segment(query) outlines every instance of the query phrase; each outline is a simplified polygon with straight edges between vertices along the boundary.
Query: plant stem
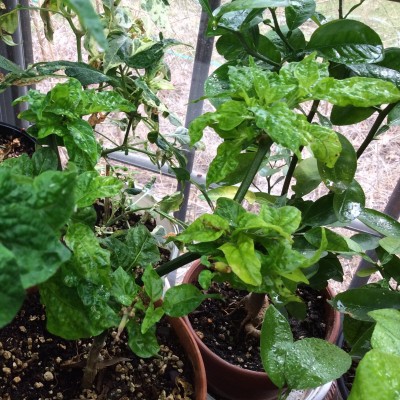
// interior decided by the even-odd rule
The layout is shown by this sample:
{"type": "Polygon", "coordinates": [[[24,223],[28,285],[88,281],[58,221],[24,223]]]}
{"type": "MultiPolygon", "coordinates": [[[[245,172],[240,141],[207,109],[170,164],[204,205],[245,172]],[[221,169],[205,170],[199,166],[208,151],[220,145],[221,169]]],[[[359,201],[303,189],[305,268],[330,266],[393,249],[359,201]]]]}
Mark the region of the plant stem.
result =
{"type": "MultiPolygon", "coordinates": [[[[298,162],[298,157],[294,154],[290,163],[281,192],[281,196],[283,196],[287,194],[290,186],[290,183],[292,179],[296,166],[298,162]]],[[[310,112],[307,117],[307,122],[311,123],[317,111],[318,107],[320,103],[320,100],[314,100],[312,104],[310,112]]],[[[300,148],[301,152],[302,148],[300,148]]]]}
{"type": "Polygon", "coordinates": [[[238,203],[242,203],[245,197],[247,192],[253,181],[261,165],[273,142],[268,136],[264,134],[260,137],[257,151],[255,155],[254,159],[252,163],[248,169],[244,178],[240,185],[238,190],[235,195],[234,200],[238,202],[238,203]]]}
{"type": "Polygon", "coordinates": [[[383,121],[390,112],[398,103],[393,103],[391,104],[390,104],[380,112],[369,132],[367,136],[357,151],[357,159],[359,159],[367,148],[374,138],[383,121]]]}
{"type": "Polygon", "coordinates": [[[338,8],[339,19],[343,19],[343,0],[339,0],[339,10],[338,8]]]}
{"type": "Polygon", "coordinates": [[[295,50],[289,42],[281,30],[280,27],[276,14],[275,9],[273,8],[269,8],[269,10],[271,13],[273,19],[274,25],[274,29],[277,34],[287,47],[293,52],[295,51],[295,50]]]}
{"type": "Polygon", "coordinates": [[[108,334],[107,330],[98,335],[93,338],[93,342],[88,354],[87,361],[84,371],[82,382],[82,387],[87,389],[91,387],[97,374],[98,370],[97,365],[100,357],[100,353],[101,349],[105,346],[105,342],[108,334]]]}
{"type": "Polygon", "coordinates": [[[200,258],[200,254],[191,252],[188,252],[181,255],[176,258],[165,263],[155,269],[159,276],[163,276],[183,266],[200,258]]]}

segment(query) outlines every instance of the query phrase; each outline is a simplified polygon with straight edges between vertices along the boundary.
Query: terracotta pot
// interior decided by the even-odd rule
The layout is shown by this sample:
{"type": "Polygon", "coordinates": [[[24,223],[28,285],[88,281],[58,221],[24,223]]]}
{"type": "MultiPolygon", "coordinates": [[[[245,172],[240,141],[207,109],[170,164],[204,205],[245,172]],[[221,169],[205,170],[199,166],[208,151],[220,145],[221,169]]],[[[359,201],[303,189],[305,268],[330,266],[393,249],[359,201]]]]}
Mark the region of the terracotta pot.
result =
{"type": "MultiPolygon", "coordinates": [[[[188,325],[199,347],[203,358],[207,376],[208,386],[211,392],[230,400],[275,400],[277,397],[278,389],[270,380],[265,372],[257,372],[244,369],[229,363],[211,351],[200,339],[195,333],[190,323],[189,319],[185,316],[184,320],[188,325]]],[[[340,314],[334,310],[327,304],[326,308],[327,316],[327,331],[326,340],[331,343],[335,343],[339,334],[340,328],[340,314]]],[[[323,399],[329,390],[330,385],[325,385],[322,387],[301,393],[296,399],[323,399]]],[[[196,282],[199,274],[204,267],[197,260],[190,268],[184,277],[183,282],[188,283],[196,282]]],[[[327,291],[327,297],[332,297],[328,289],[327,291]]]]}
{"type": "Polygon", "coordinates": [[[207,396],[207,382],[205,368],[200,350],[196,341],[189,327],[182,318],[169,318],[169,321],[179,339],[182,346],[185,350],[188,357],[192,365],[194,376],[195,400],[206,400],[207,396]]]}

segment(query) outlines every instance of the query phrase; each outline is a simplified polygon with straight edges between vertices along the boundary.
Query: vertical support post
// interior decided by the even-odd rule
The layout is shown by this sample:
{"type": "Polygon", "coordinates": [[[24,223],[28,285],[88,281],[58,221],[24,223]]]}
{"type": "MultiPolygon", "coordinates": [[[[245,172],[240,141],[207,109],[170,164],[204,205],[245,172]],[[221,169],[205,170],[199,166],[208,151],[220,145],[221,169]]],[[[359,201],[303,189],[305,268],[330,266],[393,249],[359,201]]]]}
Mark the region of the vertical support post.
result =
{"type": "MultiPolygon", "coordinates": [[[[207,13],[202,10],[200,21],[196,48],[195,59],[192,73],[192,77],[187,110],[185,122],[185,126],[188,127],[191,121],[201,114],[203,109],[203,100],[195,103],[192,102],[204,95],[204,83],[208,76],[214,41],[214,37],[206,37],[206,32],[209,18],[207,13]]],[[[183,221],[185,220],[191,187],[190,182],[185,182],[183,190],[184,198],[179,211],[175,213],[175,217],[183,221]]],[[[187,169],[192,173],[195,151],[186,147],[187,169]]],[[[220,5],[220,0],[211,0],[210,5],[213,10],[220,5]]],[[[177,190],[182,190],[182,186],[179,182],[177,190]]]]}
{"type": "MultiPolygon", "coordinates": [[[[19,10],[19,22],[17,30],[13,35],[13,39],[17,46],[8,46],[4,43],[0,41],[0,54],[9,59],[23,68],[26,68],[27,65],[33,62],[32,40],[31,31],[30,18],[28,10],[19,10]]],[[[24,123],[17,119],[17,114],[24,109],[23,103],[14,107],[12,105],[12,101],[27,93],[27,87],[19,87],[15,86],[0,94],[0,121],[21,127],[21,128],[26,127],[24,123]]],[[[29,0],[3,0],[7,11],[14,9],[19,3],[23,6],[29,6],[29,0]]]]}

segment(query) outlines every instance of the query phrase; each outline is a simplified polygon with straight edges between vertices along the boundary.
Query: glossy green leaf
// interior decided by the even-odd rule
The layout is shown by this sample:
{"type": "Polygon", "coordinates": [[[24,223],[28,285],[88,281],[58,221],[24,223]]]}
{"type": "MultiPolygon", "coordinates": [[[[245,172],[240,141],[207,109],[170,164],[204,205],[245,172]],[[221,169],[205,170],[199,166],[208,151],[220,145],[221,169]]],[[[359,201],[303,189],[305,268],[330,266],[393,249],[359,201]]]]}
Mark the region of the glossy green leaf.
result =
{"type": "Polygon", "coordinates": [[[12,72],[17,74],[22,72],[23,70],[20,66],[14,63],[7,58],[6,58],[2,55],[0,55],[0,68],[4,69],[5,71],[12,72]]]}
{"type": "Polygon", "coordinates": [[[400,339],[399,335],[400,329],[400,313],[398,310],[390,309],[382,309],[380,310],[372,311],[368,314],[377,322],[373,333],[371,342],[374,349],[377,349],[390,354],[400,356],[400,339]]]}
{"type": "Polygon", "coordinates": [[[380,246],[388,252],[388,253],[393,254],[400,254],[400,237],[385,237],[379,241],[380,246]]]}
{"type": "Polygon", "coordinates": [[[365,195],[363,190],[359,183],[355,179],[343,192],[335,193],[334,194],[333,204],[334,210],[340,222],[350,222],[356,219],[361,213],[365,205],[365,195]]]}
{"type": "Polygon", "coordinates": [[[351,105],[357,107],[369,107],[389,103],[393,103],[400,100],[400,91],[393,83],[379,79],[364,77],[353,77],[339,80],[329,77],[320,80],[313,88],[312,94],[313,98],[327,101],[335,105],[343,107],[351,105]]]}
{"type": "Polygon", "coordinates": [[[99,15],[93,7],[92,2],[85,0],[65,0],[66,3],[75,11],[78,16],[81,23],[93,37],[102,48],[107,48],[107,42],[99,15]]]}
{"type": "Polygon", "coordinates": [[[130,320],[126,326],[126,329],[128,333],[128,344],[132,351],[138,356],[144,358],[148,358],[156,355],[159,351],[159,345],[156,336],[156,327],[154,326],[148,329],[144,335],[141,331],[141,327],[135,320],[130,320]]]}
{"type": "MultiPolygon", "coordinates": [[[[352,248],[349,245],[349,239],[346,238],[335,232],[325,228],[324,229],[328,243],[326,249],[327,251],[334,252],[344,253],[351,252],[352,248]]],[[[306,232],[304,235],[308,242],[312,244],[317,247],[320,243],[322,238],[322,227],[316,227],[306,232]]],[[[358,246],[354,242],[354,246],[358,246]]]]}
{"type": "Polygon", "coordinates": [[[286,22],[289,29],[292,30],[301,26],[305,22],[313,16],[315,12],[316,4],[314,0],[298,0],[294,1],[291,1],[291,5],[285,8],[285,12],[286,22]]]}
{"type": "Polygon", "coordinates": [[[287,355],[285,365],[285,374],[288,386],[295,389],[304,389],[317,387],[338,378],[350,368],[351,364],[351,357],[344,351],[338,347],[321,339],[311,338],[295,341],[287,355]]]}
{"type": "Polygon", "coordinates": [[[356,376],[352,386],[352,389],[348,398],[350,400],[365,400],[388,399],[395,399],[400,391],[400,377],[399,372],[400,356],[390,354],[377,350],[373,349],[365,355],[359,364],[356,371],[356,376]]]}
{"type": "Polygon", "coordinates": [[[334,211],[333,206],[333,194],[328,194],[317,199],[303,214],[303,224],[310,226],[323,226],[332,224],[337,222],[337,217],[334,211]]]}
{"type": "Polygon", "coordinates": [[[216,69],[206,80],[204,88],[206,96],[210,98],[211,104],[216,108],[223,104],[227,99],[216,97],[222,93],[225,93],[229,90],[230,86],[228,75],[229,67],[229,63],[226,63],[216,69]]]}
{"type": "Polygon", "coordinates": [[[374,64],[356,64],[348,67],[357,75],[363,77],[374,78],[379,79],[390,82],[400,88],[400,72],[394,70],[389,68],[374,64]]]}
{"type": "Polygon", "coordinates": [[[264,369],[274,384],[280,388],[282,388],[286,383],[285,374],[284,376],[287,353],[290,352],[293,344],[293,337],[289,323],[283,315],[272,305],[270,305],[265,313],[261,331],[260,348],[260,353],[262,362],[264,369]]]}
{"type": "Polygon", "coordinates": [[[318,166],[321,177],[328,189],[335,193],[343,193],[353,182],[357,166],[357,156],[354,148],[347,138],[342,135],[337,133],[342,149],[338,158],[333,168],[329,168],[326,164],[319,162],[318,166]]]}
{"type": "Polygon", "coordinates": [[[261,263],[255,253],[253,240],[244,234],[239,233],[235,243],[228,242],[222,245],[220,249],[224,254],[227,261],[233,272],[244,282],[251,285],[257,285],[261,284],[261,263]]]}
{"type": "Polygon", "coordinates": [[[400,71],[400,58],[399,60],[400,52],[400,48],[396,47],[389,47],[385,49],[384,54],[384,59],[379,62],[378,65],[398,71],[400,71]]]}
{"type": "Polygon", "coordinates": [[[147,333],[150,328],[154,326],[157,322],[159,322],[164,315],[164,311],[162,307],[160,307],[154,308],[153,304],[150,304],[146,309],[145,316],[142,322],[141,328],[141,332],[143,335],[147,333]]]}
{"type": "Polygon", "coordinates": [[[332,124],[340,126],[350,125],[355,124],[364,120],[371,116],[376,110],[371,107],[359,107],[349,106],[343,107],[337,106],[333,106],[330,117],[332,124]]]}
{"type": "Polygon", "coordinates": [[[327,287],[329,278],[339,282],[343,282],[343,274],[344,276],[343,268],[338,258],[334,254],[330,253],[328,255],[322,258],[318,262],[318,269],[317,273],[309,278],[309,282],[311,287],[321,290],[327,287]]]}
{"type": "Polygon", "coordinates": [[[16,260],[14,254],[5,247],[0,244],[0,282],[2,289],[0,295],[0,328],[3,327],[12,321],[15,316],[22,305],[25,297],[25,290],[22,285],[19,274],[18,265],[16,260]]]}
{"type": "Polygon", "coordinates": [[[348,315],[344,315],[343,322],[343,330],[344,336],[346,341],[351,347],[355,345],[365,331],[369,330],[375,326],[374,322],[357,320],[352,318],[348,315]]]}
{"type": "Polygon", "coordinates": [[[389,289],[370,286],[364,286],[364,287],[353,289],[349,289],[346,291],[336,295],[330,302],[333,306],[341,312],[347,314],[356,319],[364,321],[371,321],[373,320],[368,313],[375,310],[387,308],[400,309],[400,293],[389,289]]]}
{"type": "Polygon", "coordinates": [[[163,285],[164,287],[163,281],[151,265],[148,265],[145,269],[142,279],[144,284],[145,291],[150,298],[152,302],[155,302],[161,298],[163,291],[163,285]]]}
{"type": "Polygon", "coordinates": [[[139,290],[138,286],[135,282],[134,278],[132,274],[128,274],[122,267],[118,267],[112,274],[112,295],[118,302],[127,307],[131,305],[133,301],[139,290]]]}
{"type": "Polygon", "coordinates": [[[162,307],[166,314],[172,317],[181,317],[187,315],[199,306],[203,300],[210,296],[205,295],[197,288],[193,285],[189,284],[179,284],[181,285],[174,286],[168,289],[165,294],[162,307]]]}
{"type": "Polygon", "coordinates": [[[329,22],[322,25],[314,31],[306,48],[313,51],[317,50],[319,54],[331,61],[344,64],[352,64],[368,62],[370,63],[380,61],[383,57],[383,47],[382,42],[377,33],[363,23],[358,21],[347,19],[342,19],[329,22]]]}
{"type": "Polygon", "coordinates": [[[195,220],[192,224],[176,237],[176,239],[185,243],[194,241],[205,242],[210,242],[216,240],[223,235],[228,232],[229,228],[229,223],[224,219],[217,215],[204,214],[195,220]]]}
{"type": "Polygon", "coordinates": [[[302,197],[317,188],[322,181],[319,173],[317,161],[315,158],[311,157],[304,160],[301,160],[296,167],[293,175],[296,180],[296,184],[292,186],[292,189],[295,193],[297,197],[302,197]]]}
{"type": "Polygon", "coordinates": [[[101,176],[95,171],[88,171],[78,175],[76,186],[76,201],[78,207],[84,207],[92,205],[99,198],[111,197],[117,195],[123,187],[123,182],[115,177],[111,176],[101,176]]]}
{"type": "Polygon", "coordinates": [[[216,214],[228,221],[230,225],[236,226],[240,217],[245,214],[246,214],[246,210],[237,202],[230,198],[224,197],[222,196],[217,199],[215,213],[216,214]]]}
{"type": "Polygon", "coordinates": [[[366,353],[371,350],[371,340],[372,334],[374,330],[374,326],[370,326],[369,328],[361,332],[359,337],[356,339],[358,339],[354,344],[351,349],[349,353],[352,358],[360,359],[365,356],[366,353]]]}
{"type": "Polygon", "coordinates": [[[400,258],[396,256],[392,256],[389,261],[386,262],[383,266],[383,271],[385,278],[387,275],[388,279],[392,278],[398,282],[400,281],[400,258]]]}
{"type": "Polygon", "coordinates": [[[385,236],[400,236],[400,223],[391,217],[379,211],[367,208],[364,208],[358,219],[366,225],[377,232],[385,236]]]}
{"type": "Polygon", "coordinates": [[[372,250],[376,249],[379,245],[379,237],[369,234],[360,233],[352,236],[351,239],[360,245],[364,252],[365,251],[372,250]]]}

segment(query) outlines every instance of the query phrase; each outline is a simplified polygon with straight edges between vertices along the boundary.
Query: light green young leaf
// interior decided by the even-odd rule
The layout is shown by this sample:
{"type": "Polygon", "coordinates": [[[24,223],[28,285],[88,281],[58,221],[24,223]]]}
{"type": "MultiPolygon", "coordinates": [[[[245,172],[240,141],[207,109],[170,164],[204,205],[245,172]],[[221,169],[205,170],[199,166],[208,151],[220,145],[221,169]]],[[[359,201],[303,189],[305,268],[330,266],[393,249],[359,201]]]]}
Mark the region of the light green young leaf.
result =
{"type": "Polygon", "coordinates": [[[161,298],[163,291],[163,281],[151,265],[148,265],[145,269],[142,279],[143,279],[144,287],[147,294],[150,298],[152,302],[155,302],[161,298]]]}
{"type": "Polygon", "coordinates": [[[218,124],[219,128],[225,131],[229,131],[235,128],[241,124],[245,120],[253,118],[247,109],[246,104],[242,101],[228,100],[221,105],[218,109],[215,115],[218,120],[218,124]]]}
{"type": "Polygon", "coordinates": [[[274,384],[280,388],[282,388],[286,383],[285,374],[284,376],[287,353],[290,352],[294,340],[289,323],[279,311],[272,305],[270,305],[265,313],[264,320],[262,326],[260,344],[261,358],[264,369],[274,384]]]}
{"type": "Polygon", "coordinates": [[[198,289],[194,285],[188,284],[179,284],[181,285],[174,286],[167,290],[165,294],[162,307],[166,314],[172,317],[182,317],[188,314],[198,307],[203,300],[210,296],[205,295],[198,289]]]}
{"type": "Polygon", "coordinates": [[[285,362],[285,375],[289,389],[305,389],[317,387],[341,377],[350,367],[352,361],[350,356],[343,350],[336,346],[321,339],[311,338],[307,338],[295,342],[292,346],[287,354],[285,362]]]}
{"type": "MultiPolygon", "coordinates": [[[[214,201],[222,197],[232,199],[234,198],[238,189],[236,186],[221,186],[214,189],[209,190],[207,193],[210,199],[214,201]]],[[[245,200],[250,204],[253,204],[256,200],[256,196],[254,192],[248,191],[247,192],[245,196],[245,200]]]]}
{"type": "Polygon", "coordinates": [[[223,218],[217,215],[204,214],[197,219],[186,229],[181,233],[176,236],[176,240],[186,243],[195,241],[204,242],[211,242],[218,239],[229,231],[229,223],[223,218]]]}
{"type": "Polygon", "coordinates": [[[282,230],[288,234],[294,233],[299,226],[301,221],[301,212],[297,208],[290,206],[277,207],[272,207],[264,203],[261,208],[259,216],[266,222],[273,225],[279,226],[282,230]]]}
{"type": "Polygon", "coordinates": [[[139,290],[139,286],[135,282],[134,278],[132,274],[128,274],[122,267],[118,267],[112,274],[112,295],[118,302],[127,307],[131,305],[134,298],[137,294],[139,290]]]}
{"type": "Polygon", "coordinates": [[[388,399],[395,399],[400,392],[400,376],[399,372],[400,358],[399,356],[373,349],[366,354],[357,367],[356,374],[348,400],[365,400],[388,399]]]}
{"type": "Polygon", "coordinates": [[[147,308],[145,314],[145,316],[142,322],[141,328],[141,332],[144,336],[157,322],[159,322],[164,315],[164,311],[162,307],[153,308],[155,306],[151,303],[147,308]]]}
{"type": "Polygon", "coordinates": [[[400,254],[400,237],[386,237],[384,238],[379,240],[379,243],[381,247],[391,254],[400,254]]]}
{"type": "Polygon", "coordinates": [[[78,207],[84,207],[92,205],[96,199],[107,197],[111,197],[117,195],[123,187],[123,183],[115,177],[111,176],[101,176],[95,171],[86,171],[78,176],[76,187],[76,201],[78,207]]]}
{"type": "Polygon", "coordinates": [[[262,277],[261,276],[261,263],[254,250],[254,243],[252,239],[243,233],[239,233],[235,242],[228,242],[219,247],[224,254],[226,259],[233,272],[245,283],[256,286],[261,284],[262,277]]]}
{"type": "Polygon", "coordinates": [[[382,309],[380,310],[372,311],[368,314],[377,322],[372,335],[371,343],[373,348],[390,354],[396,355],[400,357],[400,338],[399,334],[400,330],[400,311],[393,309],[382,309]]]}
{"type": "Polygon", "coordinates": [[[144,358],[148,358],[154,356],[158,353],[159,349],[159,345],[157,341],[156,334],[156,327],[154,326],[148,329],[144,335],[141,330],[141,326],[134,320],[130,320],[126,326],[128,334],[128,344],[132,351],[138,356],[144,358]]]}

